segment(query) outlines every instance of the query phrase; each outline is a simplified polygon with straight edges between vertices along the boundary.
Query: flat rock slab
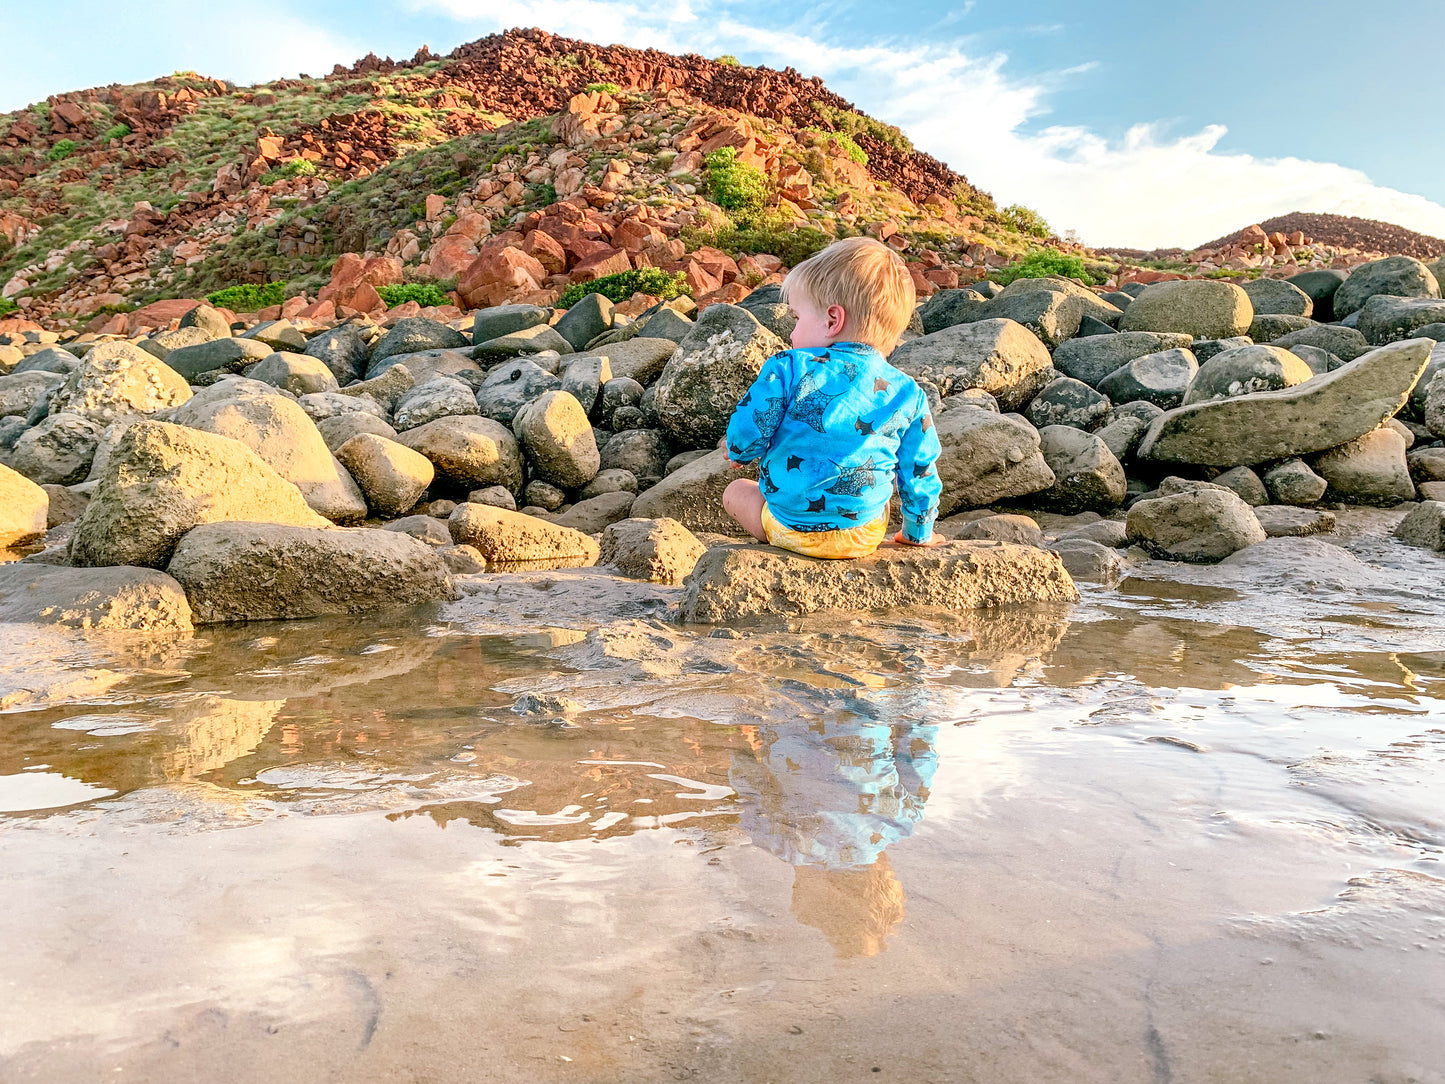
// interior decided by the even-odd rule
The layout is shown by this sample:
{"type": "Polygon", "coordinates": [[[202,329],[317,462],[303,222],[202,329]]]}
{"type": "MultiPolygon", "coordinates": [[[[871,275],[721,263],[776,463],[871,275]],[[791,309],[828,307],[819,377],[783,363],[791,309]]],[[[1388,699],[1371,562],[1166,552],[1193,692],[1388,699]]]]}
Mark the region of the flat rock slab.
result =
{"type": "Polygon", "coordinates": [[[434,548],[401,533],[375,529],[343,529],[298,527],[252,522],[222,522],[196,527],[178,542],[167,570],[184,588],[197,624],[303,618],[332,614],[361,614],[458,597],[447,569],[434,548]]]}
{"type": "Polygon", "coordinates": [[[1255,516],[1268,537],[1301,537],[1334,532],[1336,524],[1336,518],[1333,512],[1321,510],[1278,505],[1267,505],[1254,508],[1255,516]]]}
{"type": "Polygon", "coordinates": [[[454,543],[474,546],[486,558],[490,571],[508,572],[591,566],[598,561],[599,547],[596,541],[581,532],[522,513],[486,505],[468,502],[457,506],[449,517],[448,526],[454,543]]]}
{"type": "Polygon", "coordinates": [[[129,566],[78,568],[23,562],[0,565],[0,621],[58,625],[85,630],[136,630],[154,632],[190,632],[193,626],[191,609],[181,585],[170,576],[153,569],[129,566]]]}
{"type": "Polygon", "coordinates": [[[1248,465],[1323,451],[1358,438],[1400,410],[1425,367],[1434,343],[1428,339],[1411,339],[1378,348],[1340,368],[1288,388],[1181,407],[1155,419],[1136,452],[1140,459],[1228,467],[1248,465]]]}
{"type": "Polygon", "coordinates": [[[831,561],[806,557],[769,546],[733,545],[714,547],[704,554],[686,581],[679,616],[684,623],[726,623],[735,619],[766,615],[797,615],[825,610],[866,611],[911,606],[940,607],[955,610],[976,609],[1018,603],[1076,601],[1078,592],[1057,553],[1011,543],[992,541],[954,541],[933,547],[919,548],[887,545],[864,559],[831,561]]]}

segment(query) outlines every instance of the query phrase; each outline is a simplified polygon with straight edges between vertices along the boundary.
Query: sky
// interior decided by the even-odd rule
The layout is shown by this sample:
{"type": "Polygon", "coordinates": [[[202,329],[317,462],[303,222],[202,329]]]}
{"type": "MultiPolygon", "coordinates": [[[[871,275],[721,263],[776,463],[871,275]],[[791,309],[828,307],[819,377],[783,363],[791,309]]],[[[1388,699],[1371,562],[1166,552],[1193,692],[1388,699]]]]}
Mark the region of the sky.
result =
{"type": "Polygon", "coordinates": [[[64,90],[140,81],[184,69],[248,84],[305,72],[318,76],[370,52],[402,59],[425,43],[437,54],[494,31],[531,25],[594,42],[738,57],[742,62],[815,74],[865,112],[903,128],[918,147],[943,160],[1003,204],[1022,203],[1089,244],[1145,248],[1199,245],[1256,221],[1295,210],[1377,218],[1445,237],[1445,146],[1435,54],[1445,35],[1445,0],[1396,0],[1364,15],[1356,0],[1117,0],[1095,5],[1071,0],[918,0],[905,4],[850,0],[785,5],[759,0],[247,0],[245,5],[204,4],[189,0],[55,0],[5,12],[8,39],[26,44],[0,70],[0,111],[12,110],[64,90]]]}

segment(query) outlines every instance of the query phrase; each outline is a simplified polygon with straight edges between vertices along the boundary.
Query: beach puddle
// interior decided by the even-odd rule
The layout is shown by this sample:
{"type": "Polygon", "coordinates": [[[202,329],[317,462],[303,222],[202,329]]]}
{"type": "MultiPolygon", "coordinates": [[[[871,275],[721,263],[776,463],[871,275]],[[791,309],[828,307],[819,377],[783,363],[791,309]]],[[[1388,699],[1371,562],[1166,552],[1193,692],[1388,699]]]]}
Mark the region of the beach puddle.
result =
{"type": "Polygon", "coordinates": [[[1428,589],[1391,607],[1333,604],[1331,623],[1308,592],[1267,597],[1210,569],[1163,578],[1144,569],[1113,592],[1088,588],[1081,604],[978,613],[815,617],[720,631],[666,622],[676,592],[575,571],[491,580],[460,602],[411,615],[218,628],[188,638],[124,642],[12,629],[0,724],[0,977],[0,1077],[6,1080],[827,1081],[1441,1081],[1445,1033],[1445,643],[1428,589]]]}

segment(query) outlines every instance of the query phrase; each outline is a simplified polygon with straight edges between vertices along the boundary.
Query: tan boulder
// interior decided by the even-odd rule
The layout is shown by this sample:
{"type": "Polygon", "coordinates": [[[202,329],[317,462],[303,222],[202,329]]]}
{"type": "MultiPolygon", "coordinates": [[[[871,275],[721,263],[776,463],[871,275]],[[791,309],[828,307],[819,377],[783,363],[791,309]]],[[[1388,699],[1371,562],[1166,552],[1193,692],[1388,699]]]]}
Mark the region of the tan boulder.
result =
{"type": "Polygon", "coordinates": [[[596,563],[600,553],[598,544],[586,534],[530,516],[489,505],[468,502],[460,505],[450,514],[448,525],[454,542],[475,547],[486,559],[489,570],[496,572],[554,568],[588,567],[596,563]]]}

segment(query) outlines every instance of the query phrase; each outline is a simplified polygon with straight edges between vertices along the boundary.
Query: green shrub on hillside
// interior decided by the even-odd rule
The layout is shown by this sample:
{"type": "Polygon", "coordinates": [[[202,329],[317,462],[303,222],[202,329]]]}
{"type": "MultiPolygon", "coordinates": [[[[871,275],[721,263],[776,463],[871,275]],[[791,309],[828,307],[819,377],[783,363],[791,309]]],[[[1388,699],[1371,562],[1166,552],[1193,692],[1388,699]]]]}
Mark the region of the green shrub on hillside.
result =
{"type": "Polygon", "coordinates": [[[1038,212],[1019,204],[1013,204],[1002,209],[1000,215],[1007,225],[1025,235],[1042,239],[1050,236],[1052,231],[1048,223],[1038,212]]]}
{"type": "Polygon", "coordinates": [[[78,145],[75,140],[63,139],[53,145],[46,154],[47,159],[52,162],[58,162],[68,157],[74,152],[78,145]]]}
{"type": "Polygon", "coordinates": [[[377,291],[382,300],[389,308],[412,301],[423,307],[432,307],[450,304],[451,300],[440,286],[433,282],[380,286],[377,291]]]}
{"type": "Polygon", "coordinates": [[[706,155],[707,186],[715,202],[726,211],[746,214],[758,211],[766,204],[768,196],[767,177],[757,168],[740,161],[737,148],[725,147],[706,155]]]}
{"type": "Polygon", "coordinates": [[[285,284],[277,282],[262,284],[241,284],[233,285],[207,295],[206,299],[210,304],[236,312],[256,312],[263,308],[281,304],[285,299],[285,284]]]}
{"type": "Polygon", "coordinates": [[[814,134],[835,142],[849,159],[859,165],[864,166],[868,165],[868,156],[850,135],[842,132],[832,132],[816,127],[810,127],[802,131],[810,134],[814,134]]]}
{"type": "Polygon", "coordinates": [[[856,137],[860,134],[870,136],[902,153],[913,153],[914,146],[902,130],[855,111],[841,109],[814,101],[811,108],[837,131],[856,137]]]}
{"type": "Polygon", "coordinates": [[[587,93],[604,92],[610,95],[615,96],[621,93],[621,88],[617,84],[610,82],[593,82],[586,85],[585,89],[587,93]]]}
{"type": "Polygon", "coordinates": [[[1085,285],[1094,285],[1095,281],[1089,273],[1083,260],[1079,257],[1051,250],[1037,250],[1027,254],[1020,261],[991,273],[989,278],[1003,286],[1022,278],[1036,278],[1052,275],[1074,279],[1085,285]]]}
{"type": "Polygon", "coordinates": [[[122,123],[118,123],[106,131],[103,135],[104,140],[115,140],[122,139],[132,133],[132,129],[128,124],[122,123]]]}
{"type": "Polygon", "coordinates": [[[686,294],[690,296],[691,290],[682,273],[671,274],[655,268],[642,268],[606,276],[584,283],[576,283],[570,286],[557,301],[556,306],[563,309],[570,308],[588,294],[600,293],[615,303],[625,302],[637,292],[667,300],[686,294]]]}
{"type": "Polygon", "coordinates": [[[740,62],[737,57],[731,54],[724,54],[714,58],[714,62],[726,66],[740,66],[740,62]]]}
{"type": "Polygon", "coordinates": [[[0,317],[8,316],[18,310],[18,306],[15,302],[8,298],[0,298],[0,317]]]}
{"type": "Polygon", "coordinates": [[[714,229],[684,228],[682,238],[690,251],[705,245],[717,248],[731,255],[764,253],[776,256],[789,268],[826,247],[835,239],[815,227],[798,225],[777,215],[744,224],[730,224],[714,229]]]}

